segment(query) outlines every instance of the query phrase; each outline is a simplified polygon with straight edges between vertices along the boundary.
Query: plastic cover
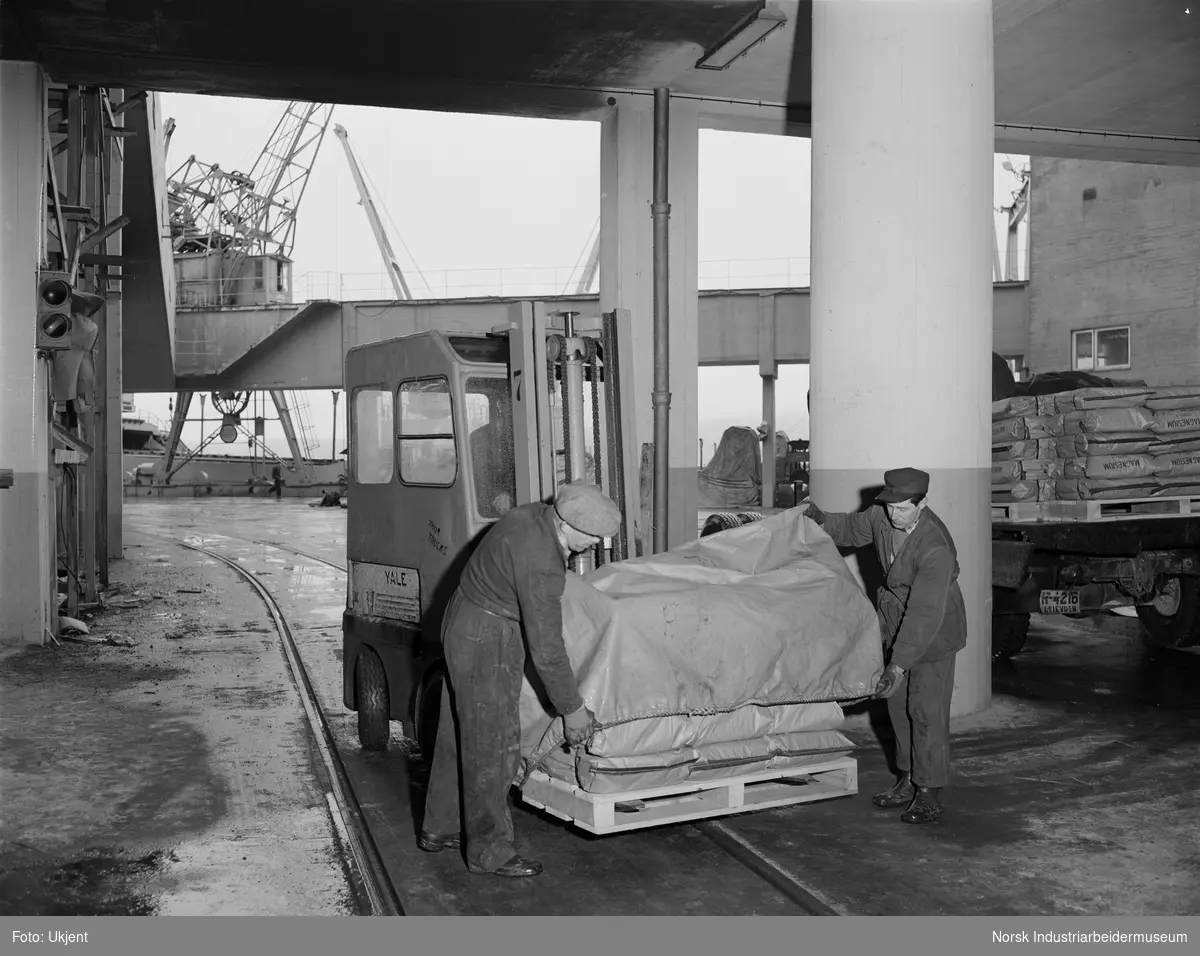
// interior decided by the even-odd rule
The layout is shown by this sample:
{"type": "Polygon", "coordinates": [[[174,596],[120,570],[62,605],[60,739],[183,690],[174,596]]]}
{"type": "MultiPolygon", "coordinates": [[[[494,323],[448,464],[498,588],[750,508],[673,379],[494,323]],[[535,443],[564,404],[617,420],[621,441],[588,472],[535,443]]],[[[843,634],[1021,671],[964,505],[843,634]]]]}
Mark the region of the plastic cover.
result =
{"type": "MultiPolygon", "coordinates": [[[[856,700],[870,695],[884,664],[877,614],[828,535],[795,508],[762,521],[693,541],[661,554],[603,566],[584,577],[568,574],[563,603],[565,642],[584,700],[604,729],[587,744],[587,756],[610,759],[675,753],[833,729],[842,723],[841,709],[830,702],[856,700]]],[[[521,698],[522,750],[527,771],[562,749],[562,728],[526,679],[521,698]]]]}

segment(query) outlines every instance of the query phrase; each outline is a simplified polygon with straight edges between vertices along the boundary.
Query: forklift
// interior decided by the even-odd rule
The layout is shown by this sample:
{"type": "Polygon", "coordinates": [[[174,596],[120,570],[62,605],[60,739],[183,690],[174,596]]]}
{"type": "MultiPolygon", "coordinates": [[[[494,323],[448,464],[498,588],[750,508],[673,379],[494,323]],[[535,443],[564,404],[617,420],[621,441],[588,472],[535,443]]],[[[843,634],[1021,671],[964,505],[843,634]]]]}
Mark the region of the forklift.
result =
{"type": "Polygon", "coordinates": [[[632,431],[622,418],[620,373],[630,317],[624,309],[587,319],[574,312],[548,313],[543,302],[514,303],[507,324],[485,332],[422,331],[348,349],[344,369],[351,434],[347,481],[347,599],[343,619],[343,704],[357,715],[358,736],[363,750],[384,751],[395,719],[427,758],[433,751],[445,674],[440,639],[442,617],[469,556],[492,524],[510,508],[535,501],[551,502],[561,483],[583,479],[601,486],[626,516],[618,535],[571,559],[576,573],[628,557],[634,512],[624,494],[632,431]]]}

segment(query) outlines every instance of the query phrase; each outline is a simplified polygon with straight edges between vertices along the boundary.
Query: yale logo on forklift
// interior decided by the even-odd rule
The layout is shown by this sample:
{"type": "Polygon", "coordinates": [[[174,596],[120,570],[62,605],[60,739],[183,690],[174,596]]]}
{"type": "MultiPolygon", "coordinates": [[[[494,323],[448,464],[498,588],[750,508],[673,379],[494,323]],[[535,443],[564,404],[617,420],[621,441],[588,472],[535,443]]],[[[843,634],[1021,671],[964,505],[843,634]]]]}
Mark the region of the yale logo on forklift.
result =
{"type": "Polygon", "coordinates": [[[1045,614],[1073,614],[1080,612],[1080,592],[1076,590],[1041,590],[1039,599],[1040,613],[1045,614]]]}
{"type": "Polygon", "coordinates": [[[420,587],[419,572],[415,569],[355,561],[351,561],[350,589],[351,607],[353,613],[405,623],[420,624],[420,587]]]}

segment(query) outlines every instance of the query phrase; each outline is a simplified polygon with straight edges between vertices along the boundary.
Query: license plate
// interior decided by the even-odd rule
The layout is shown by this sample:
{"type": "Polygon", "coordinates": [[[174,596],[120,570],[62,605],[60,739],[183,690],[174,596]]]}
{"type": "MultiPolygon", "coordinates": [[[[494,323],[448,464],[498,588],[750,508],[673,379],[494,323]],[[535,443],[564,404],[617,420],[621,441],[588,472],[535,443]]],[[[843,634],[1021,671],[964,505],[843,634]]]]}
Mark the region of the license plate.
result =
{"type": "Polygon", "coordinates": [[[1044,614],[1065,614],[1078,613],[1080,609],[1080,592],[1076,590],[1041,590],[1040,595],[1040,612],[1044,614]]]}

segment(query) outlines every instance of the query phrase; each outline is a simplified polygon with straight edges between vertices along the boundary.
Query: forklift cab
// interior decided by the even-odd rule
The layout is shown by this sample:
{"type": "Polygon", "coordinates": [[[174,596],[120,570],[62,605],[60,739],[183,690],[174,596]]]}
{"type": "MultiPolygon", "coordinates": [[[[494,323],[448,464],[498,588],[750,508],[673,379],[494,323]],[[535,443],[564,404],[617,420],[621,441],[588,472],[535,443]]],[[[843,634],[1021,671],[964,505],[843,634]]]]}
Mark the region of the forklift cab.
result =
{"type": "MultiPolygon", "coordinates": [[[[343,703],[358,714],[358,736],[364,749],[385,750],[390,737],[390,720],[398,720],[426,755],[432,752],[443,681],[440,635],[441,618],[471,552],[491,524],[516,505],[551,498],[559,482],[591,473],[612,437],[591,429],[595,455],[585,456],[583,431],[578,428],[573,452],[563,429],[586,419],[582,382],[571,361],[586,364],[590,355],[595,399],[601,378],[600,349],[580,338],[558,335],[544,313],[524,303],[523,320],[492,333],[425,331],[352,348],[346,353],[344,378],[349,407],[350,457],[347,473],[347,603],[343,618],[343,703]],[[554,382],[555,356],[561,351],[563,387],[554,382]],[[554,340],[582,345],[570,357],[554,340]]],[[[611,464],[619,472],[620,455],[611,464]]]]}

